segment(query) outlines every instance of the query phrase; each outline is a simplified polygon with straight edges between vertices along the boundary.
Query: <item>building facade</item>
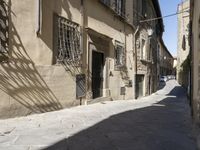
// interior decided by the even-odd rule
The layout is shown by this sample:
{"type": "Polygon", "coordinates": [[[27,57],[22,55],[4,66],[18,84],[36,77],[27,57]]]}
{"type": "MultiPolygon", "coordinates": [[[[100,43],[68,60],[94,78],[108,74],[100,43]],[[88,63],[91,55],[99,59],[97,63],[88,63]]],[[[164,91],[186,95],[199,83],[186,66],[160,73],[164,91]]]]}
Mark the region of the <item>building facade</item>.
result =
{"type": "Polygon", "coordinates": [[[190,5],[190,13],[191,11],[190,21],[191,25],[190,26],[190,37],[191,55],[191,71],[192,69],[191,78],[191,89],[190,87],[191,93],[191,101],[192,113],[195,121],[199,126],[200,124],[200,75],[200,67],[199,69],[200,61],[200,51],[199,53],[200,45],[200,36],[199,38],[200,32],[200,8],[199,10],[200,5],[200,1],[196,0],[191,0],[190,5]]]}
{"type": "Polygon", "coordinates": [[[19,1],[13,0],[5,0],[0,2],[1,12],[1,41],[0,64],[0,94],[1,98],[0,105],[0,118],[4,118],[28,115],[27,114],[48,112],[86,103],[92,103],[104,99],[110,100],[127,99],[134,99],[136,90],[140,85],[140,77],[143,76],[145,90],[142,96],[150,94],[156,90],[157,76],[156,65],[157,67],[157,60],[154,54],[157,53],[157,38],[162,34],[162,22],[158,21],[152,21],[150,27],[155,31],[150,35],[148,31],[149,27],[146,22],[144,25],[135,24],[139,22],[139,17],[135,18],[135,7],[139,9],[145,19],[161,15],[158,2],[148,0],[136,5],[136,1],[128,0],[23,0],[19,1]],[[135,84],[135,78],[134,74],[137,74],[137,84],[135,84]],[[140,28],[137,34],[137,26],[140,28]]]}
{"type": "Polygon", "coordinates": [[[177,59],[177,80],[179,84],[186,88],[188,88],[189,82],[189,77],[190,71],[188,63],[187,63],[189,59],[189,53],[190,49],[189,44],[189,12],[190,2],[191,1],[187,0],[178,5],[178,34],[177,59]]]}
{"type": "Polygon", "coordinates": [[[158,57],[159,63],[159,71],[160,76],[174,75],[173,69],[174,67],[174,59],[173,57],[165,45],[162,39],[161,38],[159,45],[159,59],[158,57]]]}
{"type": "Polygon", "coordinates": [[[136,89],[135,96],[136,98],[141,97],[152,94],[152,93],[156,91],[158,87],[159,79],[158,77],[159,73],[157,66],[158,64],[157,58],[158,48],[158,42],[161,37],[164,30],[163,25],[162,19],[156,20],[150,20],[153,18],[162,17],[158,1],[152,1],[144,0],[142,1],[137,1],[136,15],[137,21],[136,19],[137,29],[134,35],[135,37],[135,49],[136,71],[135,69],[136,77],[135,85],[136,89]]]}

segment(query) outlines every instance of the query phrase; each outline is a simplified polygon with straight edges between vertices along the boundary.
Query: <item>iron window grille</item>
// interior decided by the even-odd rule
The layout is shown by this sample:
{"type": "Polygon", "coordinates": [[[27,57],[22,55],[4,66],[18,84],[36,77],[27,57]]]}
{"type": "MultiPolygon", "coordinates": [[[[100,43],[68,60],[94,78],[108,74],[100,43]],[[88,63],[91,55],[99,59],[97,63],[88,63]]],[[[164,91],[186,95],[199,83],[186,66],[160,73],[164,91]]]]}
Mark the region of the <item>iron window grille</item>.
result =
{"type": "Polygon", "coordinates": [[[125,52],[124,46],[125,45],[121,43],[116,41],[115,48],[115,68],[120,68],[124,66],[125,66],[125,53],[124,50],[125,52]]]}
{"type": "Polygon", "coordinates": [[[108,6],[111,6],[111,0],[101,0],[99,1],[108,6]]]}
{"type": "Polygon", "coordinates": [[[124,18],[125,16],[125,0],[100,0],[100,2],[107,6],[111,9],[118,15],[124,18]]]}
{"type": "Polygon", "coordinates": [[[119,15],[123,17],[125,16],[125,0],[115,0],[115,12],[119,15]]]}
{"type": "Polygon", "coordinates": [[[0,4],[1,13],[0,16],[0,55],[7,55],[8,53],[8,33],[9,35],[8,30],[8,9],[7,5],[5,1],[1,1],[0,4]]]}
{"type": "Polygon", "coordinates": [[[62,17],[58,16],[58,57],[57,55],[58,62],[75,62],[80,61],[81,57],[81,52],[82,54],[80,47],[80,29],[79,25],[66,19],[62,17]]]}

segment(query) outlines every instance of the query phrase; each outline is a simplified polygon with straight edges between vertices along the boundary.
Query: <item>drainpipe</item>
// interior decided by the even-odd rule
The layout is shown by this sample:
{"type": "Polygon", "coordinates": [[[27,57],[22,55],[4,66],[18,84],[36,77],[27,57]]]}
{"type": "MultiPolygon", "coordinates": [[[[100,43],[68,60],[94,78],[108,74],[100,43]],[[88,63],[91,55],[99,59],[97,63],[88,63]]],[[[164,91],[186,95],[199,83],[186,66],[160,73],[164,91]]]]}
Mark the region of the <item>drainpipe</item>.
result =
{"type": "Polygon", "coordinates": [[[81,64],[82,70],[85,74],[85,98],[82,102],[80,99],[80,105],[87,105],[88,101],[88,94],[87,96],[88,90],[88,81],[89,83],[88,75],[89,77],[88,68],[88,63],[87,58],[86,60],[88,53],[87,55],[86,49],[87,51],[85,43],[86,41],[85,25],[86,27],[85,22],[85,0],[80,0],[81,6],[80,5],[81,21],[81,48],[82,52],[81,59],[81,64]]]}
{"type": "Polygon", "coordinates": [[[133,39],[134,37],[133,42],[134,50],[133,48],[134,52],[134,56],[135,60],[134,63],[135,61],[134,66],[134,70],[133,85],[133,95],[134,99],[137,99],[136,90],[136,83],[137,79],[136,81],[137,71],[137,51],[136,40],[136,36],[139,30],[139,25],[138,25],[135,32],[134,33],[133,39]]]}
{"type": "Polygon", "coordinates": [[[41,33],[42,19],[42,0],[37,0],[37,12],[36,10],[37,14],[37,24],[36,33],[38,37],[41,33]]]}

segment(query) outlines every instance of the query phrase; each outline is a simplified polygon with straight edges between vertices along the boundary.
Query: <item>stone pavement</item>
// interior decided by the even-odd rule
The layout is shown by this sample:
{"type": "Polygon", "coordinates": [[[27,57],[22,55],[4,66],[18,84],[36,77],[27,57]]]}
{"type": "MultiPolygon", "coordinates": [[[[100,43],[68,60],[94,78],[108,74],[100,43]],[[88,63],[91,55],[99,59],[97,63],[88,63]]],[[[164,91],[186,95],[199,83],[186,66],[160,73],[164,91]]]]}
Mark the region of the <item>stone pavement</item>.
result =
{"type": "Polygon", "coordinates": [[[49,113],[19,118],[4,120],[0,120],[0,150],[37,150],[41,149],[48,150],[196,150],[196,144],[192,132],[192,125],[190,115],[190,111],[184,90],[174,81],[168,81],[165,87],[153,95],[137,100],[124,100],[104,102],[86,106],[82,106],[49,113]]]}

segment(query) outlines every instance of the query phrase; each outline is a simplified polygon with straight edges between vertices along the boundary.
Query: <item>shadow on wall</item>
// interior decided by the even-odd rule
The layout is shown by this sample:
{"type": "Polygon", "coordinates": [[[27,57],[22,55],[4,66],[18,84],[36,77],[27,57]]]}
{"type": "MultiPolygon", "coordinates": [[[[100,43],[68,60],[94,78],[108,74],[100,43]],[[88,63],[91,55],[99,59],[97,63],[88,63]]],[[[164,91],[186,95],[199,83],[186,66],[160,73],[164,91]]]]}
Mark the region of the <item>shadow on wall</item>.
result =
{"type": "MultiPolygon", "coordinates": [[[[167,98],[162,101],[149,107],[134,110],[115,115],[85,130],[80,132],[49,147],[43,150],[119,150],[117,149],[126,150],[162,150],[166,149],[175,150],[195,150],[196,145],[194,140],[187,135],[191,134],[192,125],[190,121],[189,108],[184,98],[167,98]]],[[[179,93],[183,92],[180,87],[176,87],[172,92],[172,94],[177,92],[179,93]]]]}
{"type": "MultiPolygon", "coordinates": [[[[11,115],[15,115],[17,114],[12,114],[14,110],[19,111],[17,115],[26,115],[29,113],[42,113],[61,109],[62,107],[58,100],[42,78],[38,72],[34,64],[31,59],[28,55],[18,34],[16,29],[11,20],[10,19],[9,25],[10,31],[9,36],[10,40],[9,42],[10,46],[9,49],[11,54],[8,62],[0,63],[0,89],[7,94],[13,99],[28,109],[27,114],[21,114],[20,109],[23,107],[16,108],[18,107],[17,103],[13,105],[7,102],[9,106],[5,106],[9,108],[9,111],[1,112],[0,118],[6,116],[11,117],[15,117],[11,115]]],[[[11,19],[11,1],[9,1],[8,8],[8,15],[11,19]]]]}
{"type": "Polygon", "coordinates": [[[55,38],[54,32],[48,32],[50,31],[54,31],[53,22],[55,23],[54,16],[53,18],[53,13],[55,13],[58,15],[62,15],[66,13],[66,16],[67,14],[69,20],[73,20],[74,19],[70,10],[71,8],[69,7],[77,8],[75,9],[80,10],[80,1],[75,0],[42,0],[42,28],[41,33],[39,36],[42,40],[53,52],[53,62],[51,63],[55,63],[55,61],[57,54],[57,46],[55,43],[55,40],[58,40],[56,39],[52,39],[55,38]],[[54,42],[53,44],[52,41],[54,41],[54,42]],[[64,11],[63,13],[61,12],[64,11]]]}

